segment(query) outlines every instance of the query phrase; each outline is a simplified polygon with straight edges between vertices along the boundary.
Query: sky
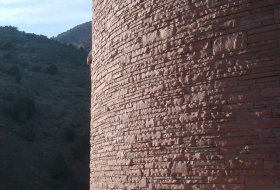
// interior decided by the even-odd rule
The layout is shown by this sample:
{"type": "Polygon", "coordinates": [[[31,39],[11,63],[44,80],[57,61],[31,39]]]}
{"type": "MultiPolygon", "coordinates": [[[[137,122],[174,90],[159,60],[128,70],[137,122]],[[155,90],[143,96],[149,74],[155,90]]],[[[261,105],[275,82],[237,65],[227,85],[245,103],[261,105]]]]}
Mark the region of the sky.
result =
{"type": "Polygon", "coordinates": [[[92,0],[0,0],[0,26],[12,26],[17,27],[19,31],[24,31],[27,33],[32,33],[46,36],[50,38],[66,31],[78,25],[86,22],[91,21],[92,15],[92,0]]]}

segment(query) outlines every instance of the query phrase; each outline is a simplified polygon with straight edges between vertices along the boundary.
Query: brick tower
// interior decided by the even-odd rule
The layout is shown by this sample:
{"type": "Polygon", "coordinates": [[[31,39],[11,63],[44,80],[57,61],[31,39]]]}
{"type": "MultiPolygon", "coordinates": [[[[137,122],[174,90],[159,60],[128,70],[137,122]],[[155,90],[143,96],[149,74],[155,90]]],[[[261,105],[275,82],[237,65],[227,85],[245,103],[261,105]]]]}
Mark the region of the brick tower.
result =
{"type": "Polygon", "coordinates": [[[93,29],[92,33],[93,63],[91,67],[91,75],[92,83],[90,184],[91,190],[98,189],[163,189],[212,190],[216,189],[239,190],[273,190],[280,189],[280,81],[280,0],[93,0],[93,29]]]}

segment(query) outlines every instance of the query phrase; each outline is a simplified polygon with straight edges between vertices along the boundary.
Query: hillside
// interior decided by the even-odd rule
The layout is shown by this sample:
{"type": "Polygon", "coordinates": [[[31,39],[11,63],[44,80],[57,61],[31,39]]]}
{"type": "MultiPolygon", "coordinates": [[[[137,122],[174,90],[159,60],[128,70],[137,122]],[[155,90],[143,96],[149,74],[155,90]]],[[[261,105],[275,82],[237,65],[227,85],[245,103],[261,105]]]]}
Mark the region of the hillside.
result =
{"type": "Polygon", "coordinates": [[[78,48],[82,47],[87,51],[91,49],[91,42],[92,44],[91,35],[92,28],[91,21],[88,22],[84,23],[77,26],[67,31],[60,34],[56,37],[53,39],[60,41],[61,43],[68,44],[72,44],[76,47],[78,48]]]}
{"type": "Polygon", "coordinates": [[[86,61],[87,51],[75,48],[71,45],[66,45],[45,36],[25,33],[19,31],[14,27],[0,27],[0,142],[1,146],[0,153],[0,189],[11,190],[48,189],[89,189],[89,133],[90,111],[90,71],[86,61]],[[65,170],[58,168],[64,164],[67,169],[67,173],[58,173],[65,170]],[[61,162],[57,165],[56,159],[63,157],[61,162]]]}

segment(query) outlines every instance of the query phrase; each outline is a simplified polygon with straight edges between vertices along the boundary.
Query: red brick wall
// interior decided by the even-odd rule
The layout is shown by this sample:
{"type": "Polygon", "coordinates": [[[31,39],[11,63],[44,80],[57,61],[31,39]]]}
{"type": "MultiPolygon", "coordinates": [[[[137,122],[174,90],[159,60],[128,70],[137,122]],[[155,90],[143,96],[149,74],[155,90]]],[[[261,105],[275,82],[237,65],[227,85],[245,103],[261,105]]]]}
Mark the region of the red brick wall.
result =
{"type": "Polygon", "coordinates": [[[280,189],[280,80],[280,50],[279,46],[280,32],[280,0],[131,0],[93,0],[93,63],[91,67],[92,86],[91,127],[91,142],[90,183],[91,189],[179,189],[202,190],[206,189],[251,190],[273,190],[280,189]]]}

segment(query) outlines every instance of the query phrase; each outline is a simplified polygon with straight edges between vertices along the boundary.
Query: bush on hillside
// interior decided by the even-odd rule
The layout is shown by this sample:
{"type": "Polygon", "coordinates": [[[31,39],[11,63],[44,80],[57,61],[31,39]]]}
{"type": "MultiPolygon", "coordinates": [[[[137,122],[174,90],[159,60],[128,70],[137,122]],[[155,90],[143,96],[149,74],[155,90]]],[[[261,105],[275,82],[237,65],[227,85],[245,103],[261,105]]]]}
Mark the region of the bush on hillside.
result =
{"type": "Polygon", "coordinates": [[[12,117],[14,118],[19,125],[25,125],[28,121],[32,119],[32,117],[36,111],[36,107],[34,101],[31,97],[23,96],[21,96],[15,100],[11,112],[12,117]]]}
{"type": "Polygon", "coordinates": [[[73,158],[75,159],[79,159],[81,156],[81,148],[79,143],[77,141],[73,147],[72,146],[71,153],[73,158]]]}
{"type": "Polygon", "coordinates": [[[33,46],[30,51],[31,53],[35,53],[35,48],[33,46]]]}
{"type": "Polygon", "coordinates": [[[32,33],[26,33],[25,36],[30,39],[36,39],[36,34],[32,33]]]}
{"type": "Polygon", "coordinates": [[[8,74],[14,76],[21,74],[20,73],[20,71],[18,65],[14,65],[8,70],[8,74]]]}
{"type": "Polygon", "coordinates": [[[35,139],[35,132],[33,128],[31,127],[25,127],[21,130],[23,130],[21,135],[22,135],[21,137],[25,140],[29,142],[33,142],[35,139]]]}
{"type": "Polygon", "coordinates": [[[41,72],[41,66],[39,65],[33,65],[35,66],[31,66],[33,67],[31,68],[33,72],[41,72]]]}
{"type": "Polygon", "coordinates": [[[4,55],[4,58],[7,59],[11,59],[13,57],[11,53],[8,53],[4,55]]]}
{"type": "Polygon", "coordinates": [[[0,47],[1,50],[10,50],[14,48],[13,44],[10,42],[7,42],[3,43],[0,47]]]}
{"type": "Polygon", "coordinates": [[[67,177],[70,173],[65,162],[65,160],[62,154],[63,153],[58,153],[60,154],[57,154],[55,161],[54,161],[50,170],[52,177],[57,178],[55,179],[59,179],[67,177]]]}
{"type": "Polygon", "coordinates": [[[37,35],[36,38],[36,42],[39,43],[44,43],[48,44],[52,43],[52,39],[51,41],[47,36],[41,35],[37,35]]]}
{"type": "Polygon", "coordinates": [[[11,41],[15,43],[23,43],[27,42],[26,38],[13,38],[11,41]]]}
{"type": "Polygon", "coordinates": [[[89,152],[90,150],[90,135],[89,131],[85,134],[84,134],[81,142],[81,146],[83,151],[85,152],[89,152]]]}
{"type": "Polygon", "coordinates": [[[66,140],[69,142],[73,142],[75,139],[75,131],[72,129],[67,129],[65,130],[66,140]]]}
{"type": "Polygon", "coordinates": [[[58,71],[58,69],[56,65],[55,64],[51,64],[50,66],[49,64],[45,70],[46,73],[53,75],[57,73],[58,71]]]}
{"type": "Polygon", "coordinates": [[[5,97],[4,99],[8,101],[13,102],[15,98],[13,93],[11,92],[12,93],[8,93],[5,97]]]}
{"type": "Polygon", "coordinates": [[[20,63],[20,66],[23,68],[25,68],[29,66],[29,64],[25,62],[21,62],[23,63],[20,63]]]}
{"type": "Polygon", "coordinates": [[[21,80],[22,79],[20,75],[16,75],[15,78],[16,82],[19,84],[21,80]]]}

